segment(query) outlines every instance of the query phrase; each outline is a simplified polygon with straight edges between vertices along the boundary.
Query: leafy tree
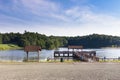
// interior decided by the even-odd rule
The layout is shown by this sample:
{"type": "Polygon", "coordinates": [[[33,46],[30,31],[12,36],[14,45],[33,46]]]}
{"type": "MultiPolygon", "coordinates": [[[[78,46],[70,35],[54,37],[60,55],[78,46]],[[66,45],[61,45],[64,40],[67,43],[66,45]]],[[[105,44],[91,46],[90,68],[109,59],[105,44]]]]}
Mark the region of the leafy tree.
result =
{"type": "Polygon", "coordinates": [[[117,36],[105,35],[94,34],[85,36],[67,37],[53,36],[45,36],[47,35],[31,32],[26,31],[22,34],[18,33],[6,33],[2,34],[1,32],[0,37],[0,43],[7,44],[15,44],[20,46],[23,47],[27,45],[37,45],[43,47],[41,48],[50,49],[54,49],[60,47],[65,47],[69,45],[81,45],[85,48],[93,48],[108,47],[120,47],[120,37],[117,36]]]}
{"type": "Polygon", "coordinates": [[[0,34],[0,44],[2,44],[2,34],[0,34]]]}
{"type": "Polygon", "coordinates": [[[54,47],[53,42],[51,40],[47,40],[45,44],[47,50],[48,49],[53,49],[54,47]]]}
{"type": "Polygon", "coordinates": [[[42,39],[39,40],[38,39],[36,44],[39,46],[41,46],[41,48],[46,48],[45,45],[45,41],[42,39]]]}
{"type": "Polygon", "coordinates": [[[3,36],[5,37],[2,37],[2,40],[4,44],[6,44],[10,43],[10,39],[8,34],[4,34],[3,36]]]}
{"type": "Polygon", "coordinates": [[[30,42],[24,39],[22,40],[21,41],[21,46],[26,47],[24,46],[29,46],[30,44],[30,42]]]}

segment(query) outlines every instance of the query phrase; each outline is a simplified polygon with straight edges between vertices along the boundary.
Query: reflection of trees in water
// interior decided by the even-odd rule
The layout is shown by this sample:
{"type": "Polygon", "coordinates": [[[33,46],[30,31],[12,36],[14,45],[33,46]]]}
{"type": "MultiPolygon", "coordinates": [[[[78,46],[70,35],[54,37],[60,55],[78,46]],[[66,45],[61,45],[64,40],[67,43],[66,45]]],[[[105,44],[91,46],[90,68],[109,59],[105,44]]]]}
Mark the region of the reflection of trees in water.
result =
{"type": "MultiPolygon", "coordinates": [[[[29,60],[30,61],[38,61],[38,57],[29,57],[28,61],[29,60]]],[[[23,60],[23,62],[26,62],[26,60],[27,62],[27,57],[24,57],[23,60]]]]}
{"type": "MultiPolygon", "coordinates": [[[[36,52],[29,52],[28,55],[28,61],[38,61],[38,53],[36,52]]],[[[27,61],[27,54],[25,54],[23,58],[23,62],[27,61]]]]}

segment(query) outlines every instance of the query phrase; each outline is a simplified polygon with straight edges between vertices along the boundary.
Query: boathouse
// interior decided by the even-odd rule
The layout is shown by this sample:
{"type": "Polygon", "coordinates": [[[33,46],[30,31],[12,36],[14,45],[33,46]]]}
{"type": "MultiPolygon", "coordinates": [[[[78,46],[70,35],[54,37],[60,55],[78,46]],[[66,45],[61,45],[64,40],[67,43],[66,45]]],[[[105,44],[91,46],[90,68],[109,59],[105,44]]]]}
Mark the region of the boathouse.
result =
{"type": "Polygon", "coordinates": [[[61,59],[61,58],[69,60],[70,59],[74,60],[87,61],[85,62],[94,61],[98,61],[99,59],[100,58],[96,57],[96,52],[94,51],[83,51],[83,46],[77,46],[71,45],[73,46],[68,46],[68,51],[54,51],[54,55],[55,61],[57,59],[61,59]],[[71,50],[72,48],[72,52],[71,50]]]}
{"type": "Polygon", "coordinates": [[[29,46],[25,46],[24,49],[25,53],[26,51],[27,57],[27,62],[29,59],[29,52],[37,52],[38,54],[38,62],[39,60],[39,52],[41,51],[41,47],[39,46],[35,46],[31,45],[29,46]]]}

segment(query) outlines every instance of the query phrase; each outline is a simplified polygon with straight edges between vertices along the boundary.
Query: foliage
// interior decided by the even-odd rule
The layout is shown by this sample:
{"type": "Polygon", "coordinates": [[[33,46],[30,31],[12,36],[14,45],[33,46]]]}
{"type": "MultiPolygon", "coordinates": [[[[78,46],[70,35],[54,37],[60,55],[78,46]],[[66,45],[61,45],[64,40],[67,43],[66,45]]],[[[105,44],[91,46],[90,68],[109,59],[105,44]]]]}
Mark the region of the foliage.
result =
{"type": "Polygon", "coordinates": [[[2,34],[0,34],[0,44],[2,44],[2,34]]]}
{"type": "Polygon", "coordinates": [[[63,42],[64,44],[64,38],[52,36],[47,36],[45,35],[32,32],[29,32],[25,31],[24,34],[16,33],[10,33],[0,34],[5,37],[2,37],[2,43],[5,44],[15,44],[22,47],[30,45],[37,45],[43,47],[41,48],[50,49],[55,49],[61,46],[64,46],[63,42]]]}
{"type": "Polygon", "coordinates": [[[85,48],[94,48],[109,47],[120,47],[120,37],[107,35],[101,35],[95,34],[84,36],[68,37],[52,36],[45,36],[47,35],[32,32],[28,32],[26,30],[23,34],[17,33],[8,33],[0,34],[0,43],[5,44],[13,44],[23,47],[29,45],[36,45],[40,46],[45,49],[55,49],[59,47],[65,47],[69,45],[81,45],[85,48]]]}
{"type": "Polygon", "coordinates": [[[68,38],[70,39],[68,41],[69,45],[81,45],[85,47],[83,48],[95,48],[108,47],[119,47],[120,45],[120,37],[115,36],[101,35],[96,34],[92,34],[92,35],[85,36],[79,37],[80,36],[68,38]]]}

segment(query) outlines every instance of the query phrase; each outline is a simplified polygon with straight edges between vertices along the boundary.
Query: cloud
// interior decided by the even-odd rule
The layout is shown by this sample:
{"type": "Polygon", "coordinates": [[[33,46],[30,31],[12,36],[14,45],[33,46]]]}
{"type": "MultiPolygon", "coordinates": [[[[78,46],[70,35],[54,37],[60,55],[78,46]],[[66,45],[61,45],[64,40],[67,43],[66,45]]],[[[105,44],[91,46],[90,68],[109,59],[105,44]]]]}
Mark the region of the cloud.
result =
{"type": "Polygon", "coordinates": [[[65,13],[67,16],[71,16],[69,18],[75,22],[79,23],[88,24],[97,24],[95,25],[99,24],[97,25],[103,25],[107,27],[108,26],[114,26],[112,25],[116,26],[120,25],[120,19],[117,18],[108,14],[100,13],[96,13],[93,11],[92,11],[91,7],[87,6],[77,6],[73,7],[65,11],[65,13]]]}
{"type": "Polygon", "coordinates": [[[50,18],[58,18],[58,19],[60,18],[62,20],[60,17],[55,17],[57,16],[54,17],[53,15],[56,15],[60,9],[59,6],[59,4],[52,2],[48,0],[15,0],[9,1],[7,4],[5,1],[1,0],[0,3],[0,10],[2,13],[2,15],[11,16],[9,17],[14,17],[28,21],[26,20],[33,20],[31,19],[35,20],[39,20],[41,17],[47,18],[45,19],[50,18]]]}
{"type": "MultiPolygon", "coordinates": [[[[6,25],[8,25],[8,26],[12,24],[17,25],[19,24],[20,26],[19,22],[20,23],[23,25],[28,24],[26,20],[26,23],[24,20],[14,17],[0,14],[0,24],[6,25]]],[[[0,26],[1,26],[2,25],[0,25],[0,26]]]]}
{"type": "Polygon", "coordinates": [[[58,5],[53,2],[51,2],[47,0],[21,0],[22,4],[27,8],[29,9],[27,10],[31,10],[34,14],[41,15],[43,15],[49,13],[53,13],[57,11],[58,9],[58,5]],[[38,14],[38,12],[39,12],[39,13],[38,14]],[[45,12],[46,12],[46,13],[45,14],[45,12]]]}
{"type": "MultiPolygon", "coordinates": [[[[94,11],[95,6],[91,4],[87,5],[85,5],[86,2],[87,4],[87,0],[82,0],[81,3],[81,5],[73,5],[69,7],[65,8],[61,7],[66,4],[55,2],[54,2],[51,0],[12,0],[11,3],[13,5],[8,4],[4,5],[2,1],[0,1],[0,9],[3,13],[4,14],[0,13],[0,27],[4,26],[7,29],[1,28],[5,30],[0,30],[1,31],[8,31],[8,32],[13,30],[14,31],[19,31],[23,32],[23,30],[33,31],[41,33],[44,33],[48,35],[69,35],[67,36],[83,35],[95,33],[106,34],[119,35],[119,33],[120,27],[119,29],[120,23],[120,19],[113,16],[109,14],[102,13],[98,13],[94,11]],[[16,25],[21,26],[19,30],[15,30],[15,27],[16,25]],[[82,3],[84,3],[85,4],[83,6],[82,3]],[[7,27],[10,26],[10,28],[7,27]],[[28,27],[25,26],[30,26],[28,27]]],[[[75,3],[80,0],[71,0],[75,3]]]]}
{"type": "Polygon", "coordinates": [[[62,10],[61,8],[61,4],[53,2],[49,0],[21,0],[21,2],[24,6],[26,9],[27,9],[33,14],[37,16],[42,17],[44,16],[44,18],[50,18],[57,19],[63,21],[67,21],[67,18],[64,16],[60,14],[62,10]]]}

